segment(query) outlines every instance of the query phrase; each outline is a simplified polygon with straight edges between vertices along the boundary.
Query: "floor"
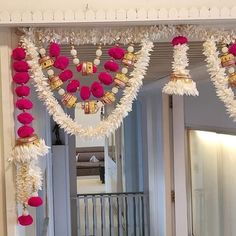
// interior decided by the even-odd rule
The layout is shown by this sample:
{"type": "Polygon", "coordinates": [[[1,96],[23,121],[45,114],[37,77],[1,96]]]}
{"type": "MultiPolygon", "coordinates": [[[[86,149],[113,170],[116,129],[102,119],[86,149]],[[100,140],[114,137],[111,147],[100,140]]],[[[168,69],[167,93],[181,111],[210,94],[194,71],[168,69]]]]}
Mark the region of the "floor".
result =
{"type": "Polygon", "coordinates": [[[95,193],[104,193],[105,191],[105,184],[102,184],[99,176],[79,176],[81,177],[77,177],[77,194],[95,193]]]}

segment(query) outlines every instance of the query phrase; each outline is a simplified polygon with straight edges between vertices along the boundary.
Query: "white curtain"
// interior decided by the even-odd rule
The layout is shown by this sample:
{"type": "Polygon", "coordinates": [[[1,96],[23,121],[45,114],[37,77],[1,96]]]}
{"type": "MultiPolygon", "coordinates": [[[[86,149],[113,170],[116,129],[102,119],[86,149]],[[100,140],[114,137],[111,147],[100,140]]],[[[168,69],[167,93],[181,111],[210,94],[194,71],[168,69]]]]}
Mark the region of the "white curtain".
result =
{"type": "Polygon", "coordinates": [[[191,166],[192,210],[193,232],[194,236],[236,236],[236,155],[236,136],[230,135],[220,134],[212,132],[198,131],[189,131],[190,156],[191,166]]]}

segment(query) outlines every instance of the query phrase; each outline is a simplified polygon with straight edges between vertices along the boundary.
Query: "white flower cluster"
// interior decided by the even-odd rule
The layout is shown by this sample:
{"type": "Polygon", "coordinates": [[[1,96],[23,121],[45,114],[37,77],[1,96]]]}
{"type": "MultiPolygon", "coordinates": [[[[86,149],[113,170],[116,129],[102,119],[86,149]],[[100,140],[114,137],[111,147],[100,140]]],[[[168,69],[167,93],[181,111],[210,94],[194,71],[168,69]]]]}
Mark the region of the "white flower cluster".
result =
{"type": "Polygon", "coordinates": [[[210,39],[206,40],[206,42],[202,45],[204,46],[204,50],[203,54],[206,56],[206,60],[209,74],[210,74],[211,80],[213,83],[216,89],[216,93],[219,98],[224,104],[226,108],[226,110],[230,117],[232,117],[235,122],[236,120],[236,102],[233,90],[232,89],[228,84],[228,79],[226,73],[226,69],[221,66],[221,61],[219,58],[219,53],[217,49],[216,43],[216,39],[212,37],[210,39]]]}
{"type": "Polygon", "coordinates": [[[42,100],[46,106],[49,113],[53,118],[55,122],[69,134],[79,135],[83,137],[92,138],[92,137],[97,138],[107,136],[119,127],[124,119],[132,109],[132,104],[134,100],[137,96],[138,92],[142,85],[142,81],[146,72],[147,68],[149,64],[150,57],[150,53],[153,47],[153,43],[146,39],[142,41],[141,45],[141,49],[138,53],[138,59],[134,66],[134,70],[130,73],[131,79],[130,77],[129,82],[130,86],[125,87],[123,91],[123,95],[116,107],[113,111],[106,119],[99,122],[96,126],[84,127],[80,124],[76,123],[68,114],[66,114],[61,106],[55,98],[47,82],[48,79],[44,76],[42,69],[38,62],[39,58],[36,46],[35,47],[34,43],[25,37],[23,40],[27,53],[30,59],[28,62],[31,68],[31,72],[32,76],[38,96],[42,100]]]}

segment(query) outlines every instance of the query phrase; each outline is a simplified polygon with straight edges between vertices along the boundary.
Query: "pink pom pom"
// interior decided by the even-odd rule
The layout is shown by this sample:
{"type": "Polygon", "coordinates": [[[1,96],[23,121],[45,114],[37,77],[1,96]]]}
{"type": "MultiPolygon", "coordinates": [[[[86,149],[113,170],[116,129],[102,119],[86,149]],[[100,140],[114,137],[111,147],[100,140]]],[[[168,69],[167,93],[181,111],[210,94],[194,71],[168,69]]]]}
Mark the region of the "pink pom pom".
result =
{"type": "Polygon", "coordinates": [[[28,201],[28,205],[30,205],[32,207],[38,207],[42,205],[43,203],[43,201],[41,197],[37,196],[33,196],[29,198],[28,201]]]}
{"type": "Polygon", "coordinates": [[[82,100],[86,100],[89,99],[90,95],[91,95],[90,88],[87,86],[83,86],[80,91],[80,96],[82,100]]]}
{"type": "Polygon", "coordinates": [[[12,51],[12,57],[14,60],[18,60],[19,61],[25,59],[26,55],[26,53],[24,49],[20,47],[16,48],[12,51]]]}
{"type": "Polygon", "coordinates": [[[23,86],[18,86],[15,90],[16,93],[18,97],[22,97],[29,96],[30,92],[30,88],[27,86],[21,85],[23,86]]]}
{"type": "Polygon", "coordinates": [[[27,110],[32,108],[33,106],[32,102],[28,99],[24,98],[20,99],[19,98],[16,102],[16,107],[21,110],[27,110]]]}
{"type": "Polygon", "coordinates": [[[232,44],[229,48],[229,53],[234,54],[232,55],[236,56],[236,43],[232,44]]]}
{"type": "Polygon", "coordinates": [[[82,64],[83,63],[79,64],[76,68],[78,72],[81,72],[82,68],[82,64]]]}
{"type": "Polygon", "coordinates": [[[20,72],[27,72],[29,70],[29,66],[27,62],[23,61],[16,61],[13,63],[13,67],[15,71],[20,72]]]}
{"type": "Polygon", "coordinates": [[[109,85],[113,83],[113,79],[111,75],[109,73],[105,72],[101,72],[98,76],[99,79],[103,84],[108,85],[109,85]]]}
{"type": "Polygon", "coordinates": [[[18,121],[23,124],[26,125],[26,124],[30,124],[33,120],[34,119],[32,115],[31,114],[27,112],[24,112],[20,114],[17,116],[18,121]]]}
{"type": "Polygon", "coordinates": [[[67,86],[67,92],[71,92],[72,93],[76,92],[79,86],[80,86],[80,82],[77,80],[72,80],[67,86]]]}
{"type": "Polygon", "coordinates": [[[27,214],[29,215],[20,215],[22,216],[18,217],[18,221],[20,225],[25,226],[31,225],[33,223],[33,219],[31,215],[27,214]]]}
{"type": "Polygon", "coordinates": [[[174,46],[181,44],[182,45],[183,44],[187,44],[188,43],[188,39],[186,37],[182,36],[178,36],[174,38],[173,37],[172,44],[174,46]]]}
{"type": "Polygon", "coordinates": [[[73,72],[70,70],[66,70],[64,71],[59,74],[59,78],[64,82],[72,78],[73,76],[73,72]]]}
{"type": "Polygon", "coordinates": [[[96,73],[97,72],[97,68],[94,64],[93,69],[93,73],[96,73]]]}
{"type": "Polygon", "coordinates": [[[104,94],[104,89],[102,85],[98,82],[94,82],[91,86],[91,91],[94,97],[99,98],[101,98],[104,94]]]}
{"type": "Polygon", "coordinates": [[[118,63],[117,63],[112,60],[107,61],[104,65],[104,68],[107,70],[109,70],[113,72],[115,72],[119,70],[119,66],[118,63]]]}
{"type": "Polygon", "coordinates": [[[49,47],[49,53],[51,57],[58,57],[60,54],[60,45],[57,43],[51,43],[49,47]]]}
{"type": "Polygon", "coordinates": [[[28,83],[27,82],[29,81],[30,77],[28,73],[26,72],[17,72],[13,77],[14,82],[18,84],[28,83]]]}
{"type": "Polygon", "coordinates": [[[54,67],[58,69],[64,70],[69,65],[69,61],[68,57],[64,56],[60,56],[55,60],[54,65],[54,67]]]}
{"type": "Polygon", "coordinates": [[[25,125],[24,125],[20,127],[17,131],[19,137],[22,138],[30,137],[34,132],[34,129],[32,127],[25,125]]]}
{"type": "Polygon", "coordinates": [[[117,60],[120,59],[122,59],[124,57],[125,51],[124,49],[118,46],[114,46],[116,47],[113,47],[108,50],[108,54],[112,57],[117,60]]]}

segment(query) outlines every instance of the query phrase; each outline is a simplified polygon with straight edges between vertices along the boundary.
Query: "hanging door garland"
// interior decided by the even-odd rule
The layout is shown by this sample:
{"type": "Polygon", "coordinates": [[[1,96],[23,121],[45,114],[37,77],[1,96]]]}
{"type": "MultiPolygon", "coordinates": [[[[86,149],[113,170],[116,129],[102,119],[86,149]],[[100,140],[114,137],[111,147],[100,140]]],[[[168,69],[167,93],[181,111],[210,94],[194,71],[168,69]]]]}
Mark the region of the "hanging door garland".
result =
{"type": "MultiPolygon", "coordinates": [[[[40,58],[38,52],[37,47],[30,41],[26,38],[23,39],[26,49],[27,53],[29,56],[30,60],[27,61],[30,66],[31,73],[38,96],[42,100],[46,106],[50,115],[52,115],[55,122],[69,134],[73,134],[78,135],[85,137],[102,137],[109,134],[113,131],[119,127],[122,121],[128,114],[132,109],[132,105],[133,101],[137,96],[139,90],[142,84],[143,79],[149,64],[150,56],[150,52],[152,51],[153,45],[152,41],[144,40],[141,44],[141,50],[137,54],[137,60],[134,64],[134,70],[130,73],[129,86],[126,86],[123,91],[123,95],[113,111],[106,119],[101,121],[94,127],[84,127],[73,120],[70,116],[66,114],[61,106],[55,98],[48,83],[48,78],[43,74],[42,68],[38,62],[40,58]]],[[[113,62],[110,62],[110,65],[107,65],[107,68],[111,68],[114,70],[113,62]]],[[[108,93],[107,99],[113,99],[108,93]]],[[[122,72],[126,72],[125,68],[122,72]]]]}

